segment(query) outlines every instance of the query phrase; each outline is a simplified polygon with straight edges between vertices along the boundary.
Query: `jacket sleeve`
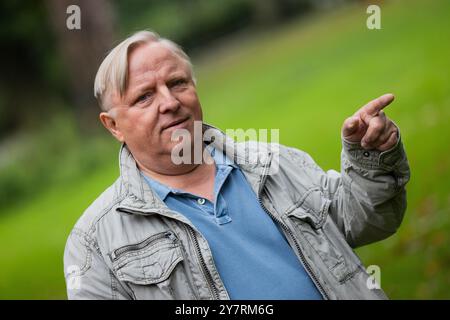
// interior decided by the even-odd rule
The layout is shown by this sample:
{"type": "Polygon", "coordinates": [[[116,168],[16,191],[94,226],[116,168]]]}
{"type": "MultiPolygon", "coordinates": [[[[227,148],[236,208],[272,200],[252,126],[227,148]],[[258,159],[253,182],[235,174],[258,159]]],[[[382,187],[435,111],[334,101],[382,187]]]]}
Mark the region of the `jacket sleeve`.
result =
{"type": "Polygon", "coordinates": [[[101,299],[130,299],[130,297],[123,288],[112,272],[106,264],[95,243],[87,234],[76,228],[72,230],[67,241],[64,254],[64,269],[68,299],[72,300],[101,299]]]}
{"type": "Polygon", "coordinates": [[[341,167],[341,173],[331,170],[325,172],[319,168],[310,156],[306,155],[309,168],[314,168],[316,172],[315,177],[315,183],[331,202],[329,208],[329,214],[344,236],[349,245],[354,248],[385,239],[396,232],[402,221],[407,206],[405,186],[410,179],[410,169],[399,133],[396,145],[389,150],[382,152],[375,150],[366,151],[357,143],[350,143],[342,138],[341,167]]]}

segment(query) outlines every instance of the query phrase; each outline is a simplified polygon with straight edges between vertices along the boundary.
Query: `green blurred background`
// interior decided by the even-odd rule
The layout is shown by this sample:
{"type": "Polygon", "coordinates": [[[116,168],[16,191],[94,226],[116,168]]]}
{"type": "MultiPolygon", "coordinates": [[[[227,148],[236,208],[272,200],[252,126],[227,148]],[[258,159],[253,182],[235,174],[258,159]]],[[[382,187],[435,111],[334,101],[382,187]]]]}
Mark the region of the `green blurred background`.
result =
{"type": "Polygon", "coordinates": [[[281,143],[297,147],[309,153],[323,169],[340,169],[340,128],[344,119],[369,100],[387,92],[395,93],[396,101],[385,110],[400,128],[412,171],[411,181],[408,185],[408,209],[403,223],[397,234],[384,241],[357,249],[365,265],[379,265],[381,269],[381,285],[392,299],[450,299],[450,293],[450,84],[450,0],[361,1],[307,0],[172,0],[21,1],[5,0],[0,3],[0,40],[2,44],[0,82],[0,299],[66,299],[62,259],[66,239],[75,222],[85,209],[118,175],[118,146],[97,121],[98,109],[92,97],[93,76],[105,53],[124,36],[141,29],[151,29],[182,44],[193,58],[206,122],[222,128],[279,128],[281,143]],[[81,9],[81,30],[67,30],[65,21],[68,4],[78,4],[81,9]],[[366,26],[368,4],[378,4],[381,9],[381,30],[369,30],[366,26]]]}

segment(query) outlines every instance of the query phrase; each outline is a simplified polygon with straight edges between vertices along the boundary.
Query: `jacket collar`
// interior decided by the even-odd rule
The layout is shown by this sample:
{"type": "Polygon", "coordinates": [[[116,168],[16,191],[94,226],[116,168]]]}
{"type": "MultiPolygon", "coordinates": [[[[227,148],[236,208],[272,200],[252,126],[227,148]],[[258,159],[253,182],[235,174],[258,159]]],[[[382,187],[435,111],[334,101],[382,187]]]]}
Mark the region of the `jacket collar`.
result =
{"type": "MultiPolygon", "coordinates": [[[[224,153],[238,165],[243,172],[255,193],[258,195],[263,184],[265,176],[271,164],[272,154],[265,144],[260,144],[253,141],[242,143],[237,143],[230,137],[217,128],[207,124],[203,124],[203,141],[207,144],[211,144],[216,150],[224,153]]],[[[126,194],[124,199],[119,206],[119,210],[131,213],[145,214],[166,212],[170,216],[170,211],[166,205],[160,199],[147,183],[138,168],[133,156],[125,144],[122,144],[119,154],[120,175],[126,194]]]]}

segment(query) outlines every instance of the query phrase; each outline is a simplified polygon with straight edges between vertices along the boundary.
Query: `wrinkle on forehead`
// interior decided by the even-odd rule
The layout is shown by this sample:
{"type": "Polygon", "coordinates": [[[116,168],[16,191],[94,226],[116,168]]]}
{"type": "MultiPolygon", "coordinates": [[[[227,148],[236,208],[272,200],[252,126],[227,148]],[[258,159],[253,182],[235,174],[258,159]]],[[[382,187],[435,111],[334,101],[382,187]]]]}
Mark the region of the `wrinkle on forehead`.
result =
{"type": "Polygon", "coordinates": [[[134,90],[133,86],[134,87],[143,83],[147,83],[152,81],[156,81],[156,79],[160,78],[164,78],[168,77],[173,74],[181,74],[185,76],[187,75],[184,68],[180,68],[180,64],[170,63],[171,64],[162,62],[161,65],[147,68],[148,67],[143,66],[135,71],[135,73],[131,76],[129,81],[128,86],[130,90],[134,90]]]}
{"type": "Polygon", "coordinates": [[[129,85],[133,82],[138,81],[142,78],[146,78],[150,74],[165,74],[173,72],[179,69],[186,73],[187,66],[186,62],[181,58],[176,55],[173,51],[162,44],[158,43],[151,43],[149,44],[145,44],[137,47],[132,50],[129,55],[129,85]]]}

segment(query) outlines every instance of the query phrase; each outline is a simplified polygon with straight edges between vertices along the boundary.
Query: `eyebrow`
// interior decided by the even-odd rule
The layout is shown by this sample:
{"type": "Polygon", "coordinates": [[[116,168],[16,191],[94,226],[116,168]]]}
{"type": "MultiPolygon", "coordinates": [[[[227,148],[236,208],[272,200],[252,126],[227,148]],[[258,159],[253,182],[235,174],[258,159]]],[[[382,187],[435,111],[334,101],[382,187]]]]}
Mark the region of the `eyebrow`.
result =
{"type": "Polygon", "coordinates": [[[171,74],[167,77],[169,78],[168,82],[172,81],[176,79],[185,78],[189,78],[189,75],[187,73],[183,72],[175,72],[171,74]]]}
{"type": "MultiPolygon", "coordinates": [[[[154,90],[155,86],[156,85],[152,82],[146,82],[146,83],[139,87],[136,91],[132,92],[130,92],[130,104],[134,104],[139,97],[146,92],[150,90],[154,90]]],[[[177,71],[168,75],[168,78],[167,83],[170,83],[179,79],[189,79],[189,74],[185,72],[177,71]]]]}
{"type": "Polygon", "coordinates": [[[179,75],[172,77],[167,81],[167,85],[168,83],[169,85],[179,80],[184,80],[188,81],[189,80],[189,76],[183,75],[179,75]]]}
{"type": "Polygon", "coordinates": [[[139,97],[146,92],[147,92],[150,90],[154,90],[155,85],[152,83],[145,83],[147,84],[143,85],[140,87],[135,91],[130,93],[130,101],[133,105],[139,97]]]}

